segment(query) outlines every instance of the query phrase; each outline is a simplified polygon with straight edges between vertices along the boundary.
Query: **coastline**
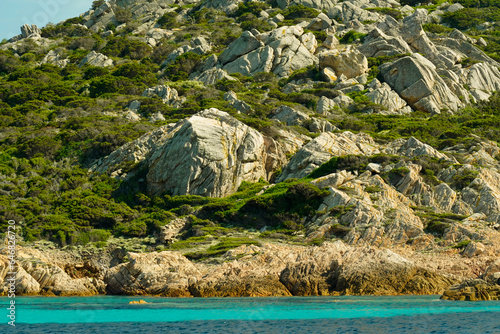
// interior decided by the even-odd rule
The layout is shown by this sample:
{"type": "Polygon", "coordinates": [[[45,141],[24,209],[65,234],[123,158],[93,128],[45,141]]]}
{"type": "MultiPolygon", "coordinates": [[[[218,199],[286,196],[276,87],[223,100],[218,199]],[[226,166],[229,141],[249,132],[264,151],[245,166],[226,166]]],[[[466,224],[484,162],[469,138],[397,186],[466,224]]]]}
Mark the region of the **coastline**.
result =
{"type": "MultiPolygon", "coordinates": [[[[46,296],[88,296],[105,295],[143,297],[236,297],[347,296],[373,296],[440,295],[461,282],[475,279],[477,284],[493,283],[500,270],[500,260],[484,255],[468,261],[473,264],[464,269],[463,264],[468,262],[456,252],[425,254],[406,247],[390,249],[351,246],[340,241],[324,243],[320,246],[301,246],[280,244],[244,245],[226,252],[223,256],[206,261],[197,262],[191,261],[177,251],[167,251],[147,253],[139,253],[119,251],[100,251],[82,256],[72,252],[56,250],[42,252],[32,248],[20,248],[18,252],[19,268],[16,281],[17,295],[46,296]],[[479,280],[474,266],[483,267],[485,281],[479,280]]],[[[6,274],[7,264],[5,255],[0,255],[0,277],[4,284],[2,295],[7,296],[6,274]]]]}

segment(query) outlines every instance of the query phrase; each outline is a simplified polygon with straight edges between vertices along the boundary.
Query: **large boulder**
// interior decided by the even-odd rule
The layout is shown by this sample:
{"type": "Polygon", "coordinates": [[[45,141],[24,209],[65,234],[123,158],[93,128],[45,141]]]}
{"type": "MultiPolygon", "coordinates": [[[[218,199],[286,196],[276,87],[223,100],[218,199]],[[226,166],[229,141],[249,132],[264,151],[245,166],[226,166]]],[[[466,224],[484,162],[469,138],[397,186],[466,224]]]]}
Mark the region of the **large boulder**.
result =
{"type": "Polygon", "coordinates": [[[390,56],[400,54],[412,53],[411,49],[408,44],[404,41],[402,37],[398,36],[390,36],[386,34],[381,30],[377,28],[375,28],[366,36],[363,44],[357,49],[367,57],[371,57],[390,56]]]}
{"type": "Polygon", "coordinates": [[[371,155],[379,152],[377,147],[372,138],[368,135],[362,133],[356,134],[347,131],[342,133],[336,133],[326,132],[317,137],[299,150],[285,167],[278,179],[278,183],[289,178],[301,178],[306,176],[322,164],[326,162],[331,158],[335,156],[347,155],[351,154],[356,155],[371,155]]]}
{"type": "Polygon", "coordinates": [[[41,30],[36,26],[38,25],[28,25],[26,24],[20,27],[21,31],[22,38],[35,37],[40,37],[41,35],[41,30]]]}
{"type": "Polygon", "coordinates": [[[177,252],[168,252],[164,251],[159,253],[149,253],[145,254],[131,253],[127,254],[129,261],[111,268],[106,274],[105,281],[107,285],[106,289],[108,293],[115,294],[144,295],[159,295],[173,297],[182,297],[191,296],[189,289],[190,279],[196,279],[200,274],[199,270],[186,258],[177,252]]]}
{"type": "Polygon", "coordinates": [[[235,119],[225,112],[212,108],[198,113],[190,118],[178,122],[173,130],[174,134],[165,144],[155,147],[148,159],[149,171],[147,175],[148,191],[152,194],[159,194],[166,192],[176,195],[184,195],[189,194],[216,197],[223,197],[236,191],[242,181],[255,182],[261,178],[268,179],[268,172],[265,167],[267,158],[266,147],[264,137],[258,132],[235,119]]]}
{"type": "Polygon", "coordinates": [[[412,111],[405,101],[385,83],[379,87],[367,93],[366,95],[370,100],[370,101],[383,107],[384,108],[378,112],[381,114],[406,114],[412,111]]]}
{"type": "Polygon", "coordinates": [[[115,177],[119,177],[123,178],[127,177],[127,171],[125,167],[130,167],[144,161],[150,152],[154,148],[162,145],[175,134],[176,127],[175,129],[172,123],[158,128],[145,134],[137,139],[126,144],[117,149],[107,156],[96,161],[89,169],[90,172],[107,173],[115,177]]]}
{"type": "Polygon", "coordinates": [[[252,75],[261,72],[272,72],[281,77],[289,75],[296,70],[312,65],[316,60],[314,53],[317,46],[317,42],[314,35],[311,33],[304,34],[303,28],[299,26],[284,26],[268,32],[254,35],[252,32],[247,31],[241,36],[227,47],[225,51],[220,55],[218,61],[223,70],[229,73],[240,73],[244,75],[252,75]]]}
{"type": "Polygon", "coordinates": [[[182,104],[182,100],[179,96],[177,90],[170,87],[166,85],[157,85],[159,86],[152,87],[145,90],[142,95],[144,97],[154,97],[156,96],[162,99],[163,103],[170,105],[174,107],[179,108],[182,104]]]}
{"type": "Polygon", "coordinates": [[[260,47],[264,46],[262,42],[257,39],[250,31],[245,31],[241,36],[234,41],[222,52],[218,58],[220,63],[223,65],[233,61],[239,57],[249,53],[254,50],[258,49],[260,47]]]}
{"type": "Polygon", "coordinates": [[[348,78],[353,78],[359,76],[368,72],[368,62],[366,57],[356,49],[348,48],[347,48],[341,52],[334,50],[323,52],[319,55],[319,63],[320,69],[326,68],[328,67],[333,69],[337,76],[345,75],[348,78]]]}
{"type": "Polygon", "coordinates": [[[83,67],[86,63],[92,66],[103,67],[108,67],[113,65],[113,60],[108,58],[108,57],[103,54],[93,51],[90,52],[90,53],[85,56],[82,60],[79,65],[79,67],[83,67]]]}
{"type": "Polygon", "coordinates": [[[61,54],[58,53],[54,50],[50,50],[42,60],[39,64],[52,64],[61,68],[64,68],[68,63],[69,65],[70,61],[68,58],[64,58],[61,54]]]}
{"type": "Polygon", "coordinates": [[[385,295],[414,294],[432,294],[441,293],[452,284],[457,282],[453,279],[447,278],[441,275],[433,273],[425,269],[419,267],[410,261],[388,249],[378,250],[367,248],[363,248],[350,251],[343,256],[344,264],[337,271],[334,276],[336,282],[335,289],[344,293],[357,295],[362,294],[385,295]]]}
{"type": "Polygon", "coordinates": [[[247,76],[262,72],[271,72],[274,58],[274,51],[271,47],[267,46],[263,46],[245,55],[238,58],[232,62],[227,64],[222,68],[230,74],[236,73],[240,73],[247,76]]]}
{"type": "Polygon", "coordinates": [[[495,90],[496,91],[500,90],[500,72],[497,67],[491,65],[486,63],[478,63],[471,66],[468,72],[467,79],[467,84],[469,88],[472,95],[478,100],[487,100],[495,90]]]}
{"type": "Polygon", "coordinates": [[[448,87],[444,81],[437,73],[434,65],[419,54],[414,54],[390,63],[383,64],[379,68],[385,81],[413,108],[434,114],[438,114],[444,109],[453,112],[457,111],[463,104],[460,100],[448,87]]]}

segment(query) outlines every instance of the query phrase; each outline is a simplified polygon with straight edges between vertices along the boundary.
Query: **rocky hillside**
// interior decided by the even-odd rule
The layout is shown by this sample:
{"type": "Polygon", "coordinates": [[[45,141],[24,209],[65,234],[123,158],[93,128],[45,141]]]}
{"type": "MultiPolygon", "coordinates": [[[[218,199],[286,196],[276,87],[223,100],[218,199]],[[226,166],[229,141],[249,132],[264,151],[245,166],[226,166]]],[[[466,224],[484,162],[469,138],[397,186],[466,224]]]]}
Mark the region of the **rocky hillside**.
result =
{"type": "MultiPolygon", "coordinates": [[[[16,220],[21,247],[19,285],[25,294],[87,295],[98,293],[185,296],[234,296],[440,293],[459,280],[482,278],[495,289],[500,248],[500,105],[499,4],[494,1],[449,3],[438,0],[417,4],[410,0],[288,1],[188,0],[111,1],[96,0],[89,11],[75,18],[41,28],[24,24],[19,35],[0,43],[0,224],[5,232],[8,220],[16,220]]],[[[458,291],[471,288],[465,284],[447,292],[448,299],[462,299],[458,291]]],[[[0,279],[7,274],[7,259],[1,256],[0,279]]]]}

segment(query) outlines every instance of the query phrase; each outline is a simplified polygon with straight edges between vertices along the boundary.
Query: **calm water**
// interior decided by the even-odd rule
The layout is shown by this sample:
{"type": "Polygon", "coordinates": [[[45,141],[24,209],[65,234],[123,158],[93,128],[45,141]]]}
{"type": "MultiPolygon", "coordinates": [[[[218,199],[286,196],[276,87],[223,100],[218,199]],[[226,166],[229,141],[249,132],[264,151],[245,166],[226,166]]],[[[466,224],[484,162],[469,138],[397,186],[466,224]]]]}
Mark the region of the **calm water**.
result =
{"type": "Polygon", "coordinates": [[[370,297],[305,297],[283,298],[173,298],[100,296],[83,298],[17,297],[16,302],[16,328],[7,325],[7,306],[10,299],[0,298],[4,312],[3,321],[0,325],[0,333],[107,333],[312,333],[496,333],[500,333],[500,301],[486,302],[462,302],[442,301],[436,296],[370,297]],[[151,304],[129,305],[129,301],[143,299],[151,304]]]}

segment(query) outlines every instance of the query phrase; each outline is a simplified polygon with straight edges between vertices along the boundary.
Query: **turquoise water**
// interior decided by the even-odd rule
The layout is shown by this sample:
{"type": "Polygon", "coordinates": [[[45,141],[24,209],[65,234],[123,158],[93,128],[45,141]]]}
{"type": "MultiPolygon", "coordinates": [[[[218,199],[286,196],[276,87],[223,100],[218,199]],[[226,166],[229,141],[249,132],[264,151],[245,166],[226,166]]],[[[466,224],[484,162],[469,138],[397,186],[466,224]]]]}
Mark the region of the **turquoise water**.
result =
{"type": "MultiPolygon", "coordinates": [[[[154,333],[158,332],[179,333],[296,333],[303,332],[322,333],[500,333],[500,302],[463,302],[443,301],[437,296],[357,297],[304,297],[280,298],[178,298],[98,296],[100,297],[16,297],[16,332],[33,333],[98,333],[102,332],[125,333],[154,333]],[[144,299],[150,304],[130,305],[130,301],[144,299]]],[[[9,298],[0,298],[6,319],[9,298]]],[[[11,329],[5,320],[0,329],[11,329]]]]}

